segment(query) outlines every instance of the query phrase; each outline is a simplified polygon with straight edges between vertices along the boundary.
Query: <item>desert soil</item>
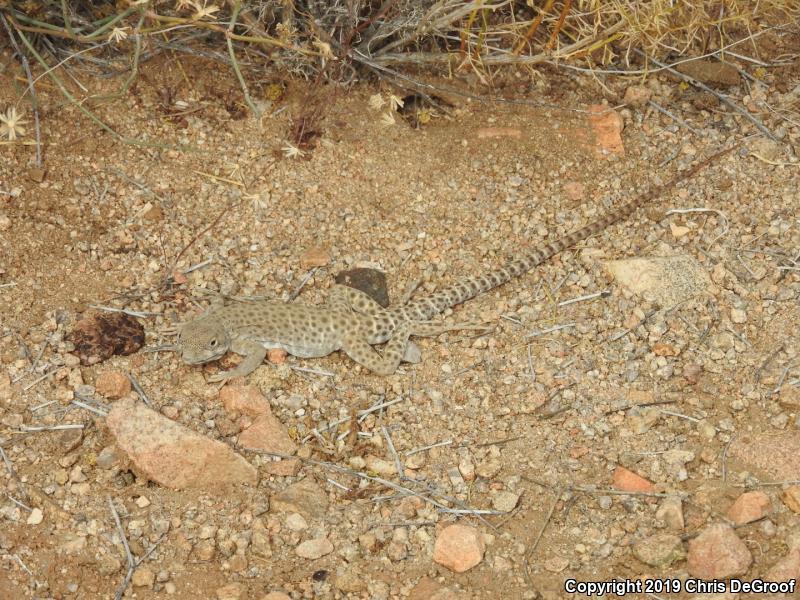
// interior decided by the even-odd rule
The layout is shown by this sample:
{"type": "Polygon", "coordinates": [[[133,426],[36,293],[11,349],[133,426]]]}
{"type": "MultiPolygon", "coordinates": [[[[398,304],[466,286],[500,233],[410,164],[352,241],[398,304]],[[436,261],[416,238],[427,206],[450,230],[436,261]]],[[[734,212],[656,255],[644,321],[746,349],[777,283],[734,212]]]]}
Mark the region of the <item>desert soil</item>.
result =
{"type": "MultiPolygon", "coordinates": [[[[0,445],[0,598],[113,598],[128,570],[123,533],[138,564],[125,598],[563,598],[565,580],[691,578],[718,561],[714,548],[736,556],[728,576],[746,579],[800,571],[800,496],[791,484],[800,477],[796,456],[772,452],[769,440],[800,447],[800,219],[800,169],[790,150],[799,141],[797,71],[776,68],[726,92],[779,133],[780,143],[754,138],[752,125],[716,101],[661,74],[647,80],[595,79],[561,72],[506,73],[496,90],[519,103],[483,102],[450,92],[418,128],[390,109],[391,86],[376,82],[311,94],[309,85],[275,78],[254,91],[264,117],[250,118],[232,73],[217,65],[173,56],[148,63],[126,97],[90,106],[118,135],[147,144],[125,143],[91,122],[44,78],[38,86],[45,166],[35,167],[31,112],[24,137],[0,147],[0,445]],[[385,270],[394,302],[416,281],[415,298],[464,276],[478,274],[598,217],[720,148],[739,141],[744,145],[633,216],[519,278],[454,309],[445,322],[484,322],[493,328],[417,340],[423,360],[388,377],[372,376],[339,352],[321,359],[277,358],[232,387],[232,394],[261,394],[301,459],[283,476],[263,453],[248,451],[237,442],[252,419],[223,405],[219,388],[204,379],[238,358],[201,366],[184,365],[173,352],[139,352],[86,366],[70,354],[69,332],[93,305],[141,312],[148,348],[171,343],[176,326],[219,299],[231,302],[258,296],[323,304],[337,273],[359,266],[385,270]],[[118,403],[144,401],[121,382],[122,400],[98,380],[133,374],[156,412],[188,431],[223,443],[256,469],[254,483],[177,488],[153,482],[119,444],[104,415],[118,403]],[[688,256],[704,285],[667,306],[614,273],[612,261],[688,256]],[[477,564],[460,573],[433,552],[447,525],[469,526],[475,548],[450,548],[451,561],[478,550],[477,564]],[[588,105],[605,104],[619,115],[621,147],[607,142],[586,111],[588,105]],[[617,106],[631,85],[685,120],[693,132],[644,103],[617,106]],[[303,114],[320,134],[299,156],[290,147],[293,126],[303,114]],[[742,518],[730,508],[744,492],[756,492],[756,516],[742,518]],[[718,543],[706,541],[719,524],[737,524],[718,543]],[[357,412],[384,403],[389,405],[357,420],[357,412]],[[92,401],[88,409],[74,403],[77,394],[92,401]],[[353,473],[379,477],[395,487],[353,473]]],[[[16,103],[25,86],[19,67],[8,52],[0,57],[0,111],[16,103]]],[[[94,93],[112,92],[121,84],[76,73],[94,93]]],[[[430,80],[456,89],[485,93],[463,81],[430,80]]]]}

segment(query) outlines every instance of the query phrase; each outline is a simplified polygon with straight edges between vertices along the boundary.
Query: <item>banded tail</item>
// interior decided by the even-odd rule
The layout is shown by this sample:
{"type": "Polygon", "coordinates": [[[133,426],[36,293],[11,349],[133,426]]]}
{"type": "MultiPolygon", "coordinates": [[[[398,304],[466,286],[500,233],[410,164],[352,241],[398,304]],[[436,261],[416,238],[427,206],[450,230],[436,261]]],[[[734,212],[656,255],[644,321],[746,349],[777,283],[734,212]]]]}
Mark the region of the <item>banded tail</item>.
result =
{"type": "Polygon", "coordinates": [[[461,279],[450,286],[431,295],[409,302],[407,305],[390,309],[403,321],[426,321],[441,313],[448,308],[453,307],[503,284],[531,270],[553,256],[602,231],[616,222],[624,220],[636,211],[679,183],[690,178],[709,165],[736,148],[738,143],[708,157],[687,170],[680,173],[664,184],[657,186],[618,208],[609,210],[603,217],[556,240],[531,251],[495,270],[479,276],[461,279]]]}

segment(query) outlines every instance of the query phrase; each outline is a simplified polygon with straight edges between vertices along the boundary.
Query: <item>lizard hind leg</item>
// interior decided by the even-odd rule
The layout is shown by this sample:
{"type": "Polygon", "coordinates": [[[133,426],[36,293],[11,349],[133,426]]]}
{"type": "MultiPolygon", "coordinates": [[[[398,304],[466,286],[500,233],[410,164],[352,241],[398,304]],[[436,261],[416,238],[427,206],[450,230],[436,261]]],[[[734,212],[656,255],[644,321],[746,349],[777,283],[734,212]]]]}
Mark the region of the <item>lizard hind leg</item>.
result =
{"type": "Polygon", "coordinates": [[[386,344],[381,355],[370,345],[366,339],[355,332],[347,335],[342,342],[341,349],[353,360],[378,375],[391,375],[396,371],[400,363],[406,355],[409,338],[412,333],[412,329],[415,324],[410,322],[404,322],[397,327],[392,337],[386,344]]]}

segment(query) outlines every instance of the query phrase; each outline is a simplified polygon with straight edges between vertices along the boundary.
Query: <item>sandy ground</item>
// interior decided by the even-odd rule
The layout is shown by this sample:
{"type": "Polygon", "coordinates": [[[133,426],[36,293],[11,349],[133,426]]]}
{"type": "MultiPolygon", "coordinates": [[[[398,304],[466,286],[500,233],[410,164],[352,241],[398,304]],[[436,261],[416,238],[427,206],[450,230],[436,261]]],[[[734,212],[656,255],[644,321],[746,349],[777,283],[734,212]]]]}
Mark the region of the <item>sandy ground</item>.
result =
{"type": "MultiPolygon", "coordinates": [[[[305,281],[304,257],[322,252],[331,258],[302,287],[298,302],[323,303],[336,273],[360,265],[386,271],[392,299],[399,299],[410,282],[419,282],[415,297],[501,264],[518,252],[562,235],[752,131],[742,118],[665,76],[648,81],[653,100],[686,118],[696,135],[646,106],[621,108],[623,153],[602,154],[586,112],[447,97],[451,104],[418,129],[369,99],[394,91],[377,83],[331,93],[315,148],[287,158],[292,120],[309,96],[301,83],[287,83],[259,122],[242,112],[235,79],[215,66],[166,60],[146,65],[129,97],[93,109],[116,133],[148,144],[123,144],[93,125],[43,80],[40,92],[45,171],[33,166],[33,145],[0,145],[0,443],[9,462],[0,468],[0,598],[111,598],[126,574],[126,555],[108,502],[113,501],[134,555],[141,558],[156,542],[125,598],[260,598],[277,591],[295,598],[562,598],[565,579],[688,577],[694,568],[683,555],[653,566],[637,558],[636,546],[661,534],[678,536],[682,553],[709,524],[729,521],[728,510],[746,487],[766,493],[770,504],[759,520],[734,530],[753,558],[740,577],[761,577],[798,547],[800,519],[785,497],[790,484],[772,485],[779,477],[727,452],[733,440],[768,433],[800,437],[798,340],[800,171],[783,146],[752,140],[648,208],[520,278],[454,309],[447,322],[486,321],[495,327],[487,336],[458,332],[418,341],[424,360],[389,377],[371,376],[343,355],[262,366],[246,380],[261,391],[304,457],[358,470],[365,459],[402,460],[413,484],[390,472],[381,476],[418,491],[415,498],[308,461],[291,477],[270,475],[257,455],[241,452],[258,470],[258,483],[224,490],[175,490],[149,481],[124,461],[103,461],[115,444],[102,416],[71,404],[76,390],[92,393],[102,372],[133,373],[157,411],[193,431],[235,447],[239,428],[204,377],[220,365],[184,366],[172,352],[138,353],[91,366],[76,366],[65,336],[91,304],[142,311],[148,346],[169,343],[169,330],[220,296],[286,298],[305,281]],[[623,285],[609,270],[610,260],[689,255],[709,280],[696,298],[666,306],[623,285]],[[457,520],[485,534],[486,551],[478,566],[458,574],[431,559],[443,527],[457,520]],[[270,505],[276,494],[300,480],[314,481],[328,501],[327,509],[290,518],[270,505]],[[612,476],[621,465],[653,483],[656,495],[615,493],[612,476]],[[398,402],[358,422],[313,436],[311,430],[381,402],[398,402]],[[659,493],[682,498],[683,528],[666,523],[659,493]],[[298,544],[323,538],[334,550],[318,559],[298,557],[298,544]],[[431,498],[452,508],[500,510],[500,515],[451,514],[437,509],[431,498]],[[207,261],[206,265],[164,286],[165,277],[207,261]],[[666,216],[666,209],[713,208],[666,216]],[[560,304],[607,290],[601,297],[560,304]]],[[[522,100],[583,108],[604,98],[592,81],[551,73],[509,75],[501,91],[522,100]]],[[[792,106],[792,71],[775,71],[760,85],[730,91],[747,106],[792,106]]],[[[23,88],[7,53],[1,58],[0,110],[14,103],[23,88]]],[[[605,98],[614,106],[634,82],[611,78],[605,98]]],[[[800,127],[783,122],[783,143],[797,145],[800,127]]],[[[119,83],[89,80],[98,93],[119,83]]],[[[756,443],[754,455],[772,461],[756,443]]]]}

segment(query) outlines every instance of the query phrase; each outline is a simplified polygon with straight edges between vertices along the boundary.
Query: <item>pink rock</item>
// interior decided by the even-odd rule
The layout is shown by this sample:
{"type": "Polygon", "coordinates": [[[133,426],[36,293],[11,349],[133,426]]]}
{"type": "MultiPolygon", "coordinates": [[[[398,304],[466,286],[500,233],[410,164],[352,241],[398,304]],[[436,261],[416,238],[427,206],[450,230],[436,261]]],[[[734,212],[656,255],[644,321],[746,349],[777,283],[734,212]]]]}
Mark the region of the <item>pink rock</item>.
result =
{"type": "Polygon", "coordinates": [[[152,410],[136,399],[124,399],[115,403],[105,421],[119,449],[124,452],[139,471],[152,481],[174,489],[198,488],[216,492],[227,485],[243,483],[254,485],[257,481],[257,470],[241,456],[231,450],[227,445],[200,435],[172,421],[152,410]]]}
{"type": "Polygon", "coordinates": [[[95,383],[95,388],[98,393],[108,399],[116,400],[125,396],[131,391],[131,382],[125,373],[115,370],[109,370],[100,374],[95,383]]]}
{"type": "Polygon", "coordinates": [[[752,522],[762,518],[771,510],[771,502],[769,497],[763,491],[753,491],[741,494],[729,509],[727,515],[735,524],[739,525],[752,522]]]}
{"type": "Polygon", "coordinates": [[[689,545],[687,561],[687,569],[690,575],[707,580],[716,579],[724,579],[745,574],[753,561],[752,555],[746,545],[736,534],[730,525],[722,523],[707,526],[696,538],[689,541],[689,545]]]}
{"type": "Polygon", "coordinates": [[[634,86],[636,85],[627,87],[624,95],[623,102],[626,104],[638,107],[644,106],[650,99],[652,95],[652,90],[643,86],[634,86]]]}
{"type": "MultiPolygon", "coordinates": [[[[259,417],[245,430],[240,433],[238,439],[238,445],[248,449],[287,455],[293,455],[298,448],[289,436],[287,430],[279,420],[271,414],[266,414],[259,417]]],[[[297,459],[282,459],[265,463],[265,470],[271,474],[281,476],[293,476],[298,472],[301,462],[297,459]]]]}
{"type": "Polygon", "coordinates": [[[629,492],[654,492],[654,485],[646,479],[631,471],[623,467],[619,466],[615,470],[613,476],[613,486],[617,489],[629,492]]]}
{"type": "Polygon", "coordinates": [[[219,394],[219,398],[227,412],[238,412],[253,417],[271,414],[271,408],[269,402],[261,393],[257,387],[249,385],[228,385],[223,387],[219,394]]]}
{"type": "Polygon", "coordinates": [[[485,543],[482,534],[474,527],[458,524],[454,524],[444,528],[439,534],[434,545],[433,560],[437,563],[453,571],[460,573],[471,569],[482,561],[485,550],[485,543]]]}
{"type": "Polygon", "coordinates": [[[624,124],[622,118],[619,113],[609,106],[599,105],[591,105],[589,108],[590,115],[589,120],[595,139],[597,151],[600,155],[617,154],[624,155],[624,145],[621,137],[621,133],[624,124]]]}
{"type": "Polygon", "coordinates": [[[521,130],[517,128],[507,127],[485,127],[477,130],[477,137],[480,139],[499,137],[506,137],[521,138],[522,134],[521,130]]]}
{"type": "Polygon", "coordinates": [[[765,581],[780,582],[789,581],[793,579],[800,579],[800,548],[794,548],[783,558],[778,561],[769,569],[764,577],[765,581]]]}
{"type": "Polygon", "coordinates": [[[570,199],[574,201],[578,201],[583,199],[585,195],[585,190],[583,185],[579,182],[566,182],[563,187],[565,193],[570,199]]]}
{"type": "Polygon", "coordinates": [[[267,353],[267,358],[271,364],[284,364],[288,355],[287,351],[280,349],[269,349],[267,353]]]}
{"type": "Polygon", "coordinates": [[[742,435],[736,438],[731,444],[729,450],[729,456],[740,460],[749,471],[761,471],[771,479],[780,480],[800,480],[800,461],[796,460],[800,453],[800,430],[792,430],[773,434],[742,435]]]}

